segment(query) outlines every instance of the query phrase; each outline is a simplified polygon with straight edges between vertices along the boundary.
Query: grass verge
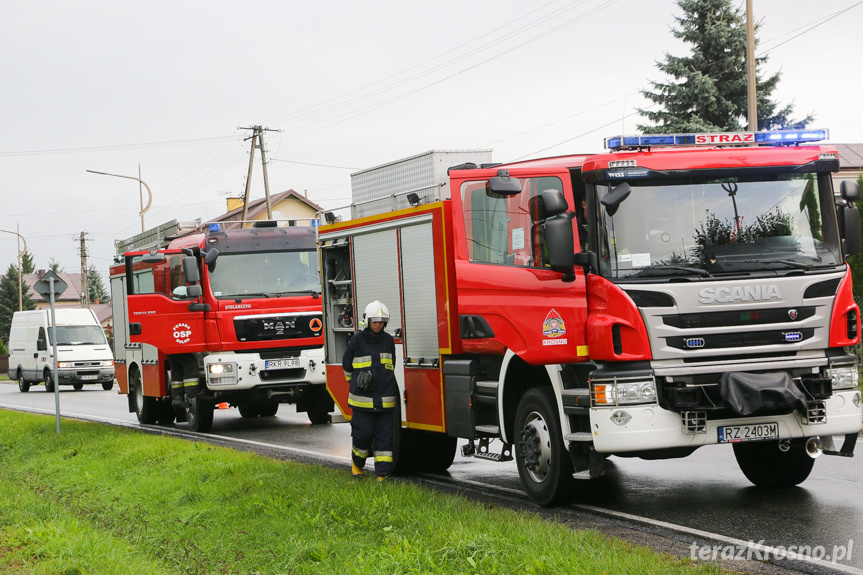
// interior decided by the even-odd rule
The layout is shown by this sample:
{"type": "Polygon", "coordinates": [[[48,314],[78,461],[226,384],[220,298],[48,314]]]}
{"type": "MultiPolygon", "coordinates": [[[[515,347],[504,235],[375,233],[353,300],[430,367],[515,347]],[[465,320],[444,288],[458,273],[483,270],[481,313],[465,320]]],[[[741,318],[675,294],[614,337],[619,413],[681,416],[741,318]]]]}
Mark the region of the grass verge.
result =
{"type": "Polygon", "coordinates": [[[588,530],[575,530],[531,516],[433,492],[404,482],[354,481],[346,471],[274,460],[227,449],[86,422],[64,420],[62,435],[56,435],[52,417],[0,410],[0,574],[219,574],[428,573],[538,574],[553,573],[720,573],[719,568],[663,555],[588,530]]]}

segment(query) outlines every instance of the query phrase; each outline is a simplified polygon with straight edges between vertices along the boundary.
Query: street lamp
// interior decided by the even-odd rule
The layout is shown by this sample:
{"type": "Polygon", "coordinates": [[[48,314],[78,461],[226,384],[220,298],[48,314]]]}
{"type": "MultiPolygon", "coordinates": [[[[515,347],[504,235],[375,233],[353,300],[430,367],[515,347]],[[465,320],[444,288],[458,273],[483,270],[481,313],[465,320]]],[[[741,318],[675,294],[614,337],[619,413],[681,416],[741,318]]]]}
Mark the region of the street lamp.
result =
{"type": "Polygon", "coordinates": [[[146,208],[143,205],[143,196],[140,190],[139,190],[141,205],[140,215],[141,219],[142,232],[145,232],[144,215],[150,208],[152,201],[152,194],[148,185],[140,177],[136,177],[116,174],[102,172],[90,170],[88,168],[87,172],[97,174],[136,180],[146,188],[148,193],[148,200],[146,208]]]}
{"type": "Polygon", "coordinates": [[[0,230],[0,232],[8,233],[16,235],[23,241],[24,247],[22,251],[19,244],[18,258],[18,279],[19,311],[23,311],[22,277],[22,260],[23,256],[27,251],[27,246],[25,238],[20,233],[6,230],[0,230]]]}

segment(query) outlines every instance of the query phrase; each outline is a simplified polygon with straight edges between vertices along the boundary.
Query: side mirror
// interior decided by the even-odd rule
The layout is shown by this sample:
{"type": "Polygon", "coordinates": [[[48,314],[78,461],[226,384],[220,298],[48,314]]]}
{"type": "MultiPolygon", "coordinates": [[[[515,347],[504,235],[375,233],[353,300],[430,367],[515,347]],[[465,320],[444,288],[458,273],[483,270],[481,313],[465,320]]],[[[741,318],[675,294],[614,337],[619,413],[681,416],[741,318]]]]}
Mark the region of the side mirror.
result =
{"type": "Polygon", "coordinates": [[[609,216],[613,216],[618,209],[620,204],[631,194],[631,188],[629,184],[625,182],[623,182],[609,191],[599,202],[606,208],[606,212],[609,216]]]}
{"type": "Polygon", "coordinates": [[[564,195],[557,189],[549,189],[543,191],[541,195],[543,205],[547,217],[551,217],[565,213],[568,208],[564,195]]]}
{"type": "Polygon", "coordinates": [[[550,269],[554,271],[564,274],[563,281],[572,281],[575,277],[574,273],[575,255],[571,218],[564,214],[559,214],[545,220],[544,229],[550,269]]]}
{"type": "Polygon", "coordinates": [[[42,339],[38,339],[37,342],[37,351],[46,351],[47,349],[47,344],[46,340],[42,339]]]}
{"type": "Polygon", "coordinates": [[[186,286],[186,297],[197,298],[201,296],[203,292],[202,287],[198,284],[186,286]]]}
{"type": "Polygon", "coordinates": [[[182,259],[182,264],[185,282],[191,284],[196,283],[200,281],[200,276],[197,263],[197,259],[193,256],[184,256],[182,259]]]}
{"type": "Polygon", "coordinates": [[[840,194],[843,199],[852,204],[863,200],[863,194],[857,182],[849,180],[843,180],[840,184],[840,194]]]}
{"type": "Polygon", "coordinates": [[[214,270],[216,265],[216,261],[219,255],[219,251],[215,247],[211,247],[205,254],[204,259],[204,263],[207,267],[211,274],[214,270]]]}
{"type": "Polygon", "coordinates": [[[157,252],[154,250],[149,253],[144,255],[143,254],[141,261],[145,263],[153,264],[158,263],[165,261],[165,254],[157,252]]]}
{"type": "Polygon", "coordinates": [[[503,169],[498,171],[497,176],[493,177],[489,179],[489,189],[492,193],[503,196],[513,196],[519,194],[522,190],[521,181],[516,178],[510,177],[508,171],[503,169]]]}
{"type": "Polygon", "coordinates": [[[861,248],[861,220],[859,211],[856,206],[838,206],[838,214],[840,219],[843,242],[845,256],[853,256],[860,252],[861,248]]]}

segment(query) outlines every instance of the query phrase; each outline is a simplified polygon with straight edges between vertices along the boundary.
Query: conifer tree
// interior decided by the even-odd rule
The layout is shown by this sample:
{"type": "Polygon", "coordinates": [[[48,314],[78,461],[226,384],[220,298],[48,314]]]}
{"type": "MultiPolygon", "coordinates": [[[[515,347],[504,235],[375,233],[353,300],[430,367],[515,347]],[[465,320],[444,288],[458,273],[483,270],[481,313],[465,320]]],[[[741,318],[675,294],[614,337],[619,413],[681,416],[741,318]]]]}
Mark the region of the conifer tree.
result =
{"type": "MultiPolygon", "coordinates": [[[[659,106],[656,110],[638,109],[639,113],[653,124],[638,125],[640,131],[658,133],[721,131],[737,131],[748,128],[747,119],[746,27],[744,14],[728,0],[677,0],[684,15],[674,18],[678,26],[671,33],[692,48],[688,56],[676,56],[666,53],[664,61],[657,63],[657,68],[671,78],[667,83],[650,81],[651,89],[642,90],[642,95],[659,106]]],[[[756,91],[758,126],[759,130],[806,127],[813,119],[812,113],[800,121],[792,121],[793,104],[783,106],[770,98],[780,79],[780,72],[765,78],[757,70],[768,58],[764,56],[756,59],[756,91]]]]}
{"type": "MultiPolygon", "coordinates": [[[[16,263],[12,263],[8,268],[5,275],[0,282],[0,337],[3,341],[8,343],[9,331],[13,313],[19,310],[18,271],[16,263]]],[[[31,310],[36,309],[35,303],[31,297],[25,284],[22,288],[22,302],[24,310],[31,310]]]]}

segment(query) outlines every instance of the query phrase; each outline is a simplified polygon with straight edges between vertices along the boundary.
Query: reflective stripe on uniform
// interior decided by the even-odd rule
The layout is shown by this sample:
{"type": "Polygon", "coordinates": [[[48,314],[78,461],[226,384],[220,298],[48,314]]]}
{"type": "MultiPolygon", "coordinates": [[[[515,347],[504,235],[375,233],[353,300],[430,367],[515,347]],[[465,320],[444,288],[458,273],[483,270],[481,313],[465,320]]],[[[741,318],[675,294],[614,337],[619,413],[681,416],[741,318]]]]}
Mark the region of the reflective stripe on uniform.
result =
{"type": "Polygon", "coordinates": [[[372,365],[372,356],[360,356],[354,358],[352,364],[352,368],[357,369],[371,367],[372,365]]]}
{"type": "Polygon", "coordinates": [[[373,399],[372,397],[356,395],[349,392],[348,401],[348,405],[354,407],[373,409],[374,405],[373,399]]]}
{"type": "Polygon", "coordinates": [[[344,373],[346,380],[346,381],[350,382],[352,374],[352,371],[345,371],[344,373]]]}
{"type": "Polygon", "coordinates": [[[393,462],[393,451],[375,451],[374,462],[393,462]]]}
{"type": "Polygon", "coordinates": [[[198,379],[186,379],[188,380],[184,380],[182,386],[187,387],[197,386],[199,383],[198,379]]]}
{"type": "Polygon", "coordinates": [[[394,370],[394,365],[393,358],[392,354],[386,353],[380,353],[380,359],[382,366],[389,370],[394,370]]]}
{"type": "Polygon", "coordinates": [[[369,454],[369,450],[367,449],[361,449],[354,447],[352,447],[352,453],[358,457],[362,458],[366,458],[369,454]]]}
{"type": "Polygon", "coordinates": [[[171,385],[173,390],[174,389],[181,389],[184,387],[184,383],[181,381],[172,381],[171,385]]]}
{"type": "Polygon", "coordinates": [[[396,396],[387,396],[385,397],[381,397],[382,408],[394,408],[396,404],[396,396]]]}

